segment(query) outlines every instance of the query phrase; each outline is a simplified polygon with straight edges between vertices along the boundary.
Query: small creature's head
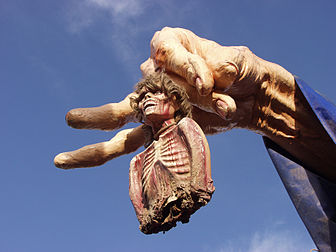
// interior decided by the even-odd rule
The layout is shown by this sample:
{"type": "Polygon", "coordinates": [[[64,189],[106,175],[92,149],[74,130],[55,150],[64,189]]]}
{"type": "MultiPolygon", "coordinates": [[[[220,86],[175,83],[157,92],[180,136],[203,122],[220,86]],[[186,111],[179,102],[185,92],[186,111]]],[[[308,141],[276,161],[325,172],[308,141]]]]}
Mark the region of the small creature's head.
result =
{"type": "Polygon", "coordinates": [[[155,120],[162,121],[174,118],[177,123],[180,120],[184,117],[191,117],[192,105],[189,103],[187,94],[183,87],[179,86],[175,83],[164,73],[160,73],[158,74],[154,74],[147,77],[136,84],[135,88],[135,92],[138,96],[131,100],[131,107],[135,110],[138,120],[148,124],[147,122],[155,120]]]}

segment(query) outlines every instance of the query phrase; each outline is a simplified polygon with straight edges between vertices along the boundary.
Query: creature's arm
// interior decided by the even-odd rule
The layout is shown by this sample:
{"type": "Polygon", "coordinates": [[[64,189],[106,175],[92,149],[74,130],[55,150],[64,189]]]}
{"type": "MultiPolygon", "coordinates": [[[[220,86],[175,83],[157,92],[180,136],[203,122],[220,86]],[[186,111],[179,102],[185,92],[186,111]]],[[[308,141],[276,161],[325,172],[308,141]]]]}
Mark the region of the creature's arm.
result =
{"type": "Polygon", "coordinates": [[[54,160],[55,165],[60,168],[65,169],[77,168],[84,167],[89,167],[101,165],[110,160],[119,156],[130,153],[135,151],[144,144],[146,139],[144,130],[142,125],[137,127],[138,128],[123,130],[119,132],[109,141],[86,146],[74,151],[61,153],[56,156],[54,160]]]}
{"type": "Polygon", "coordinates": [[[142,170],[141,157],[142,156],[138,155],[131,160],[129,174],[129,195],[137,215],[138,219],[142,219],[144,217],[145,211],[143,197],[143,190],[141,178],[142,174],[142,170]]]}
{"type": "Polygon", "coordinates": [[[182,136],[190,154],[191,166],[191,184],[194,189],[200,193],[207,192],[212,193],[214,190],[213,181],[211,177],[211,172],[210,151],[208,143],[205,136],[200,128],[195,121],[189,118],[183,118],[178,124],[179,132],[182,136]]]}

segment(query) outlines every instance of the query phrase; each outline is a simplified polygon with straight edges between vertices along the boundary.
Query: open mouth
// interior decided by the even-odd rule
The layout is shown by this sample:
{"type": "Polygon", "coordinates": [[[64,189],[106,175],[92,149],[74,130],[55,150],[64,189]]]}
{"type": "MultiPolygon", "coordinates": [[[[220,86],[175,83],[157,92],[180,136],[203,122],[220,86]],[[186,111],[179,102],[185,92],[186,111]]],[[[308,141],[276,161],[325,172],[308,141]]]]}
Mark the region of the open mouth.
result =
{"type": "Polygon", "coordinates": [[[143,105],[144,110],[149,109],[147,108],[152,107],[157,105],[157,102],[153,99],[150,98],[146,100],[145,101],[143,105]]]}

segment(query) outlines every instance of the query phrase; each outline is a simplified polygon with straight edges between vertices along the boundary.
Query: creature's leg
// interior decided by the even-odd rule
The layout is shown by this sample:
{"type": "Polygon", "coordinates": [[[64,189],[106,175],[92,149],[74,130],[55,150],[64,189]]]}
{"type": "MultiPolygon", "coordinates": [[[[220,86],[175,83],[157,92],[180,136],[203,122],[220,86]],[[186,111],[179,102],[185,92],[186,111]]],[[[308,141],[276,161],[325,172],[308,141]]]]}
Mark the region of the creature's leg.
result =
{"type": "Polygon", "coordinates": [[[66,116],[66,120],[69,126],[79,129],[91,129],[112,130],[117,129],[129,122],[135,122],[134,112],[130,105],[130,98],[136,94],[132,93],[122,101],[118,103],[110,103],[99,107],[87,108],[81,108],[73,109],[68,112],[66,116]]]}
{"type": "Polygon", "coordinates": [[[86,146],[74,151],[62,153],[59,154],[55,157],[54,162],[56,166],[63,169],[67,169],[85,167],[89,167],[101,165],[110,160],[119,156],[133,152],[137,150],[140,146],[144,145],[145,141],[145,133],[142,126],[138,126],[137,128],[124,130],[118,133],[109,141],[86,146]]]}

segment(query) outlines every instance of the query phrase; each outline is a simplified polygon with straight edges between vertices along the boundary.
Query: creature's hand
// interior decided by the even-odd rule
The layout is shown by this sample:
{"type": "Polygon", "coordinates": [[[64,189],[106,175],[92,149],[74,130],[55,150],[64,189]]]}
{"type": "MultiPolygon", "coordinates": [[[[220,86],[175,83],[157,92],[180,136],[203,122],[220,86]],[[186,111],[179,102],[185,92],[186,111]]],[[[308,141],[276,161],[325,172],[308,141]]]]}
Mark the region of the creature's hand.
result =
{"type": "MultiPolygon", "coordinates": [[[[215,113],[221,117],[223,126],[228,126],[228,120],[237,124],[241,127],[248,127],[256,100],[259,95],[262,85],[266,86],[270,83],[280,82],[293,88],[294,82],[293,76],[283,68],[275,64],[263,60],[254,55],[247,47],[241,46],[222,46],[213,41],[201,38],[192,33],[191,31],[179,28],[172,28],[166,27],[160,31],[156,32],[151,42],[151,54],[149,59],[140,66],[144,76],[156,71],[165,70],[176,82],[176,75],[181,78],[177,81],[186,87],[187,91],[194,106],[206,111],[215,113]]],[[[211,128],[213,125],[207,125],[211,128]]]]}
{"type": "MultiPolygon", "coordinates": [[[[227,130],[235,126],[256,129],[252,116],[260,112],[254,110],[261,108],[259,99],[266,95],[260,95],[260,91],[266,87],[280,83],[286,86],[282,89],[290,93],[294,86],[294,79],[292,75],[278,65],[265,61],[257,57],[247,47],[224,47],[212,41],[198,37],[190,31],[179,28],[165,28],[155,34],[151,42],[151,57],[140,66],[144,76],[148,75],[157,71],[165,71],[176,82],[186,88],[190,102],[194,105],[193,118],[201,127],[205,134],[212,134],[227,130]]],[[[59,154],[55,159],[55,166],[62,168],[70,168],[94,166],[99,165],[117,156],[134,151],[144,143],[145,139],[143,130],[135,129],[128,132],[119,134],[108,142],[85,147],[73,152],[59,154]],[[122,144],[132,139],[143,139],[130,146],[122,144]]],[[[130,97],[136,94],[130,94],[122,102],[109,104],[95,108],[82,108],[71,110],[66,117],[67,123],[72,127],[82,129],[92,129],[113,130],[121,127],[128,122],[135,121],[134,113],[130,105],[130,97]]]]}
{"type": "Polygon", "coordinates": [[[205,133],[212,133],[227,129],[234,126],[245,128],[256,131],[261,134],[267,136],[303,163],[308,165],[313,171],[326,178],[335,180],[335,145],[323,128],[310,108],[305,98],[297,86],[293,75],[279,65],[264,60],[256,56],[246,47],[237,46],[229,47],[222,46],[212,41],[198,37],[190,31],[179,28],[165,28],[155,34],[151,42],[151,56],[140,68],[145,76],[154,70],[164,70],[174,78],[174,74],[181,77],[181,84],[186,85],[188,94],[193,105],[199,108],[194,119],[202,128],[205,133]],[[212,112],[221,117],[221,121],[208,118],[212,112]]]}

